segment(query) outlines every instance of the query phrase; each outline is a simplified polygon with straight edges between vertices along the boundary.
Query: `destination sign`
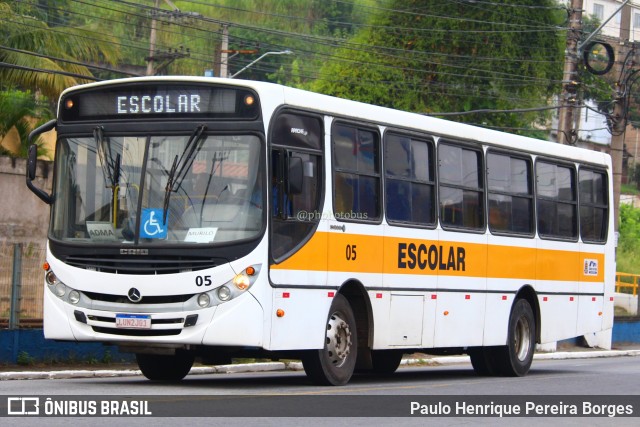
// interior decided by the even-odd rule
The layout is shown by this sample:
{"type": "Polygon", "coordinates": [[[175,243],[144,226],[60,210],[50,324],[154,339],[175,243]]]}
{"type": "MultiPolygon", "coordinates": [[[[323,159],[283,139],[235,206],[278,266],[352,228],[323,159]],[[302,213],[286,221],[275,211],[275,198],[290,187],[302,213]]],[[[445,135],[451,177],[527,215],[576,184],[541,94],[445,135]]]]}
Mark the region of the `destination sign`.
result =
{"type": "Polygon", "coordinates": [[[60,106],[60,116],[63,121],[125,119],[161,118],[165,119],[189,117],[194,118],[239,118],[250,119],[258,117],[258,108],[257,95],[247,89],[206,85],[169,85],[165,83],[156,85],[105,86],[83,91],[67,93],[62,100],[60,106]]]}

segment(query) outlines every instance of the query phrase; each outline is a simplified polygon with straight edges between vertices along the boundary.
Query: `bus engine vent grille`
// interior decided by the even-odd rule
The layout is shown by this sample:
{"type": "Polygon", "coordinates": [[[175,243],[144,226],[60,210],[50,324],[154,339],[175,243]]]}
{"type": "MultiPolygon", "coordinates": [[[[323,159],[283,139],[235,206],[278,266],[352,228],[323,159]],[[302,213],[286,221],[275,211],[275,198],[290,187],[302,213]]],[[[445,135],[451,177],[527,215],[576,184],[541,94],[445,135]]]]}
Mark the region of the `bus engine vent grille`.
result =
{"type": "Polygon", "coordinates": [[[141,275],[171,274],[188,271],[197,271],[215,267],[226,262],[226,260],[208,257],[198,258],[192,257],[186,258],[182,257],[162,256],[132,258],[120,257],[109,257],[102,255],[96,256],[84,255],[82,256],[66,256],[66,263],[72,266],[100,272],[118,274],[136,274],[141,275]]]}

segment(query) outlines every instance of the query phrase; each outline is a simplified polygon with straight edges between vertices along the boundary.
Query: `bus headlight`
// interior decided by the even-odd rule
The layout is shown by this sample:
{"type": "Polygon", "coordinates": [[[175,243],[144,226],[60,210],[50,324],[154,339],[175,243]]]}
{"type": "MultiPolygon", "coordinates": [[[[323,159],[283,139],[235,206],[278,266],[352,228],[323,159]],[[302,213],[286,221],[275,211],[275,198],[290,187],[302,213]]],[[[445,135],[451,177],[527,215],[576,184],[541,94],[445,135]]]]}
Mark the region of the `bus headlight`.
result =
{"type": "Polygon", "coordinates": [[[224,284],[208,292],[198,295],[196,302],[200,308],[206,308],[210,306],[215,306],[233,299],[239,296],[248,290],[256,281],[261,265],[251,265],[233,277],[233,278],[224,284]],[[205,301],[205,297],[210,299],[204,304],[205,301]]]}
{"type": "Polygon", "coordinates": [[[208,294],[207,293],[203,293],[198,296],[197,301],[198,305],[202,308],[205,308],[209,306],[211,300],[208,294]]]}
{"type": "Polygon", "coordinates": [[[80,293],[76,290],[71,290],[68,295],[68,299],[70,303],[75,305],[76,304],[80,301],[80,293]]]}
{"type": "Polygon", "coordinates": [[[59,280],[53,271],[50,268],[45,275],[45,281],[51,291],[55,295],[59,298],[64,300],[65,295],[67,297],[66,301],[74,305],[79,303],[81,299],[81,293],[78,291],[67,286],[59,280]]]}
{"type": "Polygon", "coordinates": [[[245,274],[241,273],[237,275],[233,278],[233,283],[237,289],[243,291],[247,289],[251,286],[251,282],[249,277],[245,274]]]}
{"type": "Polygon", "coordinates": [[[58,283],[59,282],[56,276],[53,272],[54,271],[49,270],[45,275],[45,279],[47,284],[51,286],[52,286],[58,283]]]}
{"type": "Polygon", "coordinates": [[[66,287],[63,283],[59,282],[53,287],[53,289],[54,293],[59,297],[63,297],[66,293],[66,287]]]}
{"type": "Polygon", "coordinates": [[[221,301],[225,301],[229,300],[231,296],[231,292],[229,288],[227,286],[223,285],[224,286],[219,287],[217,291],[217,295],[218,297],[221,301]]]}

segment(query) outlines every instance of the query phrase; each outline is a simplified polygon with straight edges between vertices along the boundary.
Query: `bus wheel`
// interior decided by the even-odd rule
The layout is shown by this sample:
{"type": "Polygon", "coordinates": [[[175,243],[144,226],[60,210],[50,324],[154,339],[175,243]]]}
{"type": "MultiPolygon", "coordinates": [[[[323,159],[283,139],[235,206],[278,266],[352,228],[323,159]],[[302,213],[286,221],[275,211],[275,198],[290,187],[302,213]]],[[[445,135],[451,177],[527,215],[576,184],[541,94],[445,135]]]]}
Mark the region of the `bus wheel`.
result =
{"type": "Polygon", "coordinates": [[[194,361],[194,354],[186,352],[176,352],[176,355],[140,354],[136,353],[136,358],[138,365],[144,376],[150,380],[157,381],[177,381],[181,380],[189,373],[194,361]]]}
{"type": "Polygon", "coordinates": [[[397,370],[402,360],[403,352],[391,350],[372,350],[371,354],[372,362],[372,368],[371,372],[377,374],[392,374],[397,370]]]}
{"type": "Polygon", "coordinates": [[[500,361],[499,365],[500,373],[507,376],[523,376],[527,374],[532,362],[535,348],[536,328],[533,311],[528,301],[524,299],[517,299],[512,309],[509,321],[509,325],[507,346],[499,347],[497,351],[500,361]]]}
{"type": "Polygon", "coordinates": [[[303,358],[303,365],[306,375],[315,383],[321,385],[346,385],[354,372],[357,354],[357,347],[356,324],[354,315],[350,305],[343,295],[337,294],[332,303],[327,321],[325,343],[324,348],[320,350],[313,350],[306,353],[303,358]]]}
{"type": "Polygon", "coordinates": [[[486,376],[492,376],[497,374],[494,348],[488,347],[473,347],[468,350],[472,366],[477,375],[486,376]]]}

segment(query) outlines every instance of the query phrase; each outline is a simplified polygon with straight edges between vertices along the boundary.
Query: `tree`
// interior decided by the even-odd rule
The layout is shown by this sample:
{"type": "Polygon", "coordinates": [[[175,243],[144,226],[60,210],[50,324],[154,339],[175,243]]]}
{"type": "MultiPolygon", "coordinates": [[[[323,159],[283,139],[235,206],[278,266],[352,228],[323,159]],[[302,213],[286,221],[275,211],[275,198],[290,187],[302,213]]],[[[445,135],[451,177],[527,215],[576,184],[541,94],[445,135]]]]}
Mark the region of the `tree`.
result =
{"type": "Polygon", "coordinates": [[[36,4],[25,2],[0,0],[0,38],[3,42],[0,51],[0,81],[5,88],[16,87],[26,88],[55,100],[64,89],[77,84],[91,81],[81,78],[57,73],[67,73],[85,76],[92,76],[90,69],[86,66],[77,63],[98,62],[113,64],[120,58],[115,39],[109,35],[109,31],[101,30],[103,37],[99,40],[95,38],[95,32],[99,29],[94,25],[81,25],[69,28],[68,22],[55,21],[55,17],[42,11],[60,10],[67,1],[42,0],[36,4]],[[49,19],[59,25],[65,23],[65,28],[57,28],[41,18],[49,19]],[[39,70],[51,70],[50,74],[39,70]],[[21,52],[26,51],[37,55],[21,52]]]}
{"type": "MultiPolygon", "coordinates": [[[[556,30],[564,18],[554,0],[520,0],[516,5],[507,0],[492,0],[489,6],[483,2],[445,2],[434,0],[390,0],[385,8],[376,8],[369,23],[337,55],[341,60],[328,62],[321,70],[322,77],[313,85],[314,90],[333,95],[420,113],[457,112],[485,109],[506,110],[546,106],[550,98],[560,85],[562,65],[562,33],[556,30]]],[[[456,116],[456,120],[480,123],[489,126],[516,128],[527,127],[545,113],[525,113],[456,116]]]]}
{"type": "MultiPolygon", "coordinates": [[[[41,124],[50,117],[46,116],[36,119],[37,114],[37,110],[43,111],[36,103],[34,97],[29,92],[15,91],[2,91],[0,94],[0,141],[13,129],[16,129],[19,139],[19,144],[17,152],[10,153],[4,149],[0,153],[20,157],[27,157],[29,144],[28,139],[29,133],[37,126],[41,124]]],[[[38,156],[48,155],[41,137],[34,142],[38,148],[38,156]]]]}

